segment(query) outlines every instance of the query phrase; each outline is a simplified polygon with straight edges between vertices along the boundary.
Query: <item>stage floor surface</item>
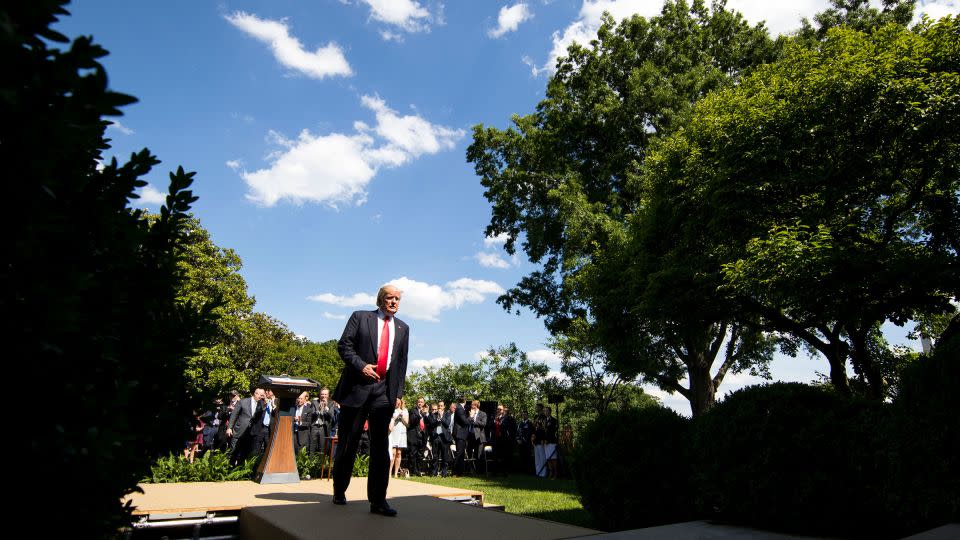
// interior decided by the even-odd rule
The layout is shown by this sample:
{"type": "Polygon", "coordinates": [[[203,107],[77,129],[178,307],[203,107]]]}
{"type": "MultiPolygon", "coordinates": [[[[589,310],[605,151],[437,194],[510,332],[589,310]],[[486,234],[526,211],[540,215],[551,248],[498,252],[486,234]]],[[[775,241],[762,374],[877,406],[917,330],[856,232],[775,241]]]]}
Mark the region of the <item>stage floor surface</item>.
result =
{"type": "Polygon", "coordinates": [[[410,481],[391,479],[388,488],[388,502],[401,513],[395,519],[371,514],[366,499],[366,478],[353,478],[346,494],[347,506],[332,505],[332,482],[325,480],[309,480],[294,484],[260,484],[250,481],[205,483],[140,484],[145,493],[129,495],[136,515],[239,511],[239,532],[242,539],[268,538],[272,540],[326,538],[334,536],[360,538],[382,537],[387,534],[393,538],[456,538],[460,540],[553,539],[572,538],[595,535],[598,531],[444,500],[439,497],[483,498],[480,492],[410,481]]]}
{"type": "MultiPolygon", "coordinates": [[[[143,484],[138,485],[145,492],[129,494],[123,501],[132,500],[135,515],[205,511],[219,511],[238,510],[253,506],[268,506],[317,502],[331,503],[334,485],[328,480],[305,480],[298,483],[282,484],[260,484],[252,481],[143,484]]],[[[482,492],[396,479],[390,479],[387,495],[389,501],[395,498],[415,496],[450,497],[470,497],[482,499],[482,492]]],[[[347,500],[358,502],[366,502],[366,478],[353,478],[346,494],[347,500]]]]}

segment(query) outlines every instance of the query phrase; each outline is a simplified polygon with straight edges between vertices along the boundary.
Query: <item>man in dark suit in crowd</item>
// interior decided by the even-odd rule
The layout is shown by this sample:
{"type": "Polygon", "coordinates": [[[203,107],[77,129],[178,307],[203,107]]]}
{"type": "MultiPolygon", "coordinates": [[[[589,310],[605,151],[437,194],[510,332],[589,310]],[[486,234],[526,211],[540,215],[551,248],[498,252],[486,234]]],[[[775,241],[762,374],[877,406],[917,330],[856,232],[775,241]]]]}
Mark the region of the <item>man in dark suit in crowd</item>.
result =
{"type": "Polygon", "coordinates": [[[464,467],[464,461],[468,437],[471,431],[470,420],[465,407],[466,400],[463,398],[459,398],[456,403],[452,403],[450,407],[450,411],[453,418],[453,436],[455,445],[454,468],[454,474],[458,476],[462,476],[464,467]]]}
{"type": "Polygon", "coordinates": [[[494,452],[497,470],[496,473],[506,476],[509,472],[512,466],[512,460],[515,441],[517,434],[517,424],[509,412],[508,408],[500,404],[497,408],[497,415],[494,420],[493,436],[494,444],[494,452]]]}
{"type": "Polygon", "coordinates": [[[312,402],[310,401],[308,392],[304,391],[297,397],[294,413],[294,447],[295,453],[299,454],[300,450],[304,448],[309,448],[311,430],[317,413],[312,402]]]}
{"type": "Polygon", "coordinates": [[[270,434],[270,426],[275,420],[277,413],[277,400],[270,389],[264,391],[263,410],[259,421],[254,420],[250,428],[253,437],[250,455],[260,455],[265,451],[267,442],[270,434]]]}
{"type": "Polygon", "coordinates": [[[219,450],[226,450],[230,448],[231,444],[231,440],[227,437],[226,433],[229,426],[232,413],[240,399],[239,394],[236,390],[232,390],[228,395],[227,401],[221,405],[217,412],[218,427],[216,437],[215,448],[219,450]]]}
{"type": "Polygon", "coordinates": [[[425,416],[425,425],[429,438],[433,460],[433,466],[430,474],[433,476],[439,475],[443,477],[447,476],[448,449],[452,440],[452,436],[448,426],[445,422],[446,415],[442,413],[442,401],[439,404],[431,405],[428,415],[425,416]]]}
{"type": "Polygon", "coordinates": [[[534,427],[533,422],[528,418],[528,413],[525,409],[522,413],[522,420],[518,423],[517,430],[517,437],[519,452],[520,470],[528,475],[533,468],[531,463],[532,459],[533,445],[531,440],[534,434],[534,427]]]}
{"type": "Polygon", "coordinates": [[[246,459],[254,450],[254,441],[253,426],[262,423],[264,411],[265,391],[256,387],[250,397],[239,401],[231,414],[226,434],[231,441],[231,464],[236,464],[246,459]]]}
{"type": "Polygon", "coordinates": [[[377,311],[357,311],[352,314],[338,343],[338,352],[345,365],[332,398],[340,404],[339,442],[333,469],[333,503],[340,505],[346,504],[345,494],[350,481],[364,423],[369,422],[370,455],[367,494],[371,512],[386,516],[396,516],[397,512],[386,502],[386,491],[389,478],[388,439],[389,422],[394,410],[399,407],[406,374],[409,337],[409,326],[395,317],[401,300],[401,291],[392,285],[385,285],[377,292],[377,311]]]}
{"type": "Polygon", "coordinates": [[[478,461],[483,454],[487,442],[486,429],[488,419],[486,413],[480,409],[480,404],[479,400],[473,400],[472,402],[468,402],[470,406],[469,413],[470,430],[468,436],[468,456],[478,461]]]}
{"type": "Polygon", "coordinates": [[[423,420],[425,404],[425,401],[423,397],[417,399],[415,406],[409,409],[409,424],[406,431],[407,439],[407,452],[409,464],[409,471],[411,476],[420,476],[419,462],[423,452],[423,432],[421,429],[421,424],[425,427],[423,420]]]}
{"type": "Polygon", "coordinates": [[[333,428],[335,416],[339,412],[336,404],[329,399],[329,389],[325,387],[320,390],[319,399],[314,399],[312,403],[317,413],[310,436],[311,438],[309,452],[325,452],[327,447],[329,438],[334,434],[333,428]]]}

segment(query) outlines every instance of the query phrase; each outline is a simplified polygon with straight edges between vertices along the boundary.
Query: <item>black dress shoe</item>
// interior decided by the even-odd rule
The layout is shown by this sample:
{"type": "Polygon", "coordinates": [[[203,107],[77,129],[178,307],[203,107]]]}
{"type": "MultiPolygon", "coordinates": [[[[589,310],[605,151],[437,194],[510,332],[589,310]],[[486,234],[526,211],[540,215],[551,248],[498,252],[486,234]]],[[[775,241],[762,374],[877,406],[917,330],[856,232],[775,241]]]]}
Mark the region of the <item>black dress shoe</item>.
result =
{"type": "Polygon", "coordinates": [[[338,505],[346,505],[347,503],[347,499],[346,501],[345,495],[336,495],[335,493],[332,500],[333,504],[338,505]]]}
{"type": "Polygon", "coordinates": [[[397,516],[398,512],[394,509],[388,505],[388,503],[384,501],[384,502],[376,504],[371,504],[370,509],[371,513],[378,514],[389,517],[393,517],[397,516]]]}

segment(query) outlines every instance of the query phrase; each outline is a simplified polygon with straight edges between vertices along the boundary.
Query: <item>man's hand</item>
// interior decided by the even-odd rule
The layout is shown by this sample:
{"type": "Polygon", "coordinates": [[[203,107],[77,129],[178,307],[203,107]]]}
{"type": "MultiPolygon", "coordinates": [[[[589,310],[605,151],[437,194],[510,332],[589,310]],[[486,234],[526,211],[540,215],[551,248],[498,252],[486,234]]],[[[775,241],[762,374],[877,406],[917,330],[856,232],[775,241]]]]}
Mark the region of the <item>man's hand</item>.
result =
{"type": "Polygon", "coordinates": [[[376,366],[372,364],[366,364],[362,371],[363,375],[376,381],[380,381],[380,377],[376,371],[376,366]]]}
{"type": "Polygon", "coordinates": [[[226,433],[227,438],[232,438],[233,434],[232,430],[233,429],[227,428],[226,433]]]}

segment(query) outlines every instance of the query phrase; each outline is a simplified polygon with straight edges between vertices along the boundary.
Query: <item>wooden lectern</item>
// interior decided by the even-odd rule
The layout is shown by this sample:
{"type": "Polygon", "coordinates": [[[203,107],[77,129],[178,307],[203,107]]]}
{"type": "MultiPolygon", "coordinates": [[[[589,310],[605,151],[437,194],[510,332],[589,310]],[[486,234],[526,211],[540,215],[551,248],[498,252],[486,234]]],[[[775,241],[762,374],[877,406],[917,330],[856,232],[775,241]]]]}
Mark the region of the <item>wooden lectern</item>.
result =
{"type": "Polygon", "coordinates": [[[298,377],[261,375],[256,387],[271,390],[277,399],[278,407],[272,416],[270,424],[270,433],[264,454],[257,470],[256,481],[262,484],[285,483],[298,483],[300,479],[297,469],[294,440],[294,417],[297,397],[303,392],[318,389],[321,385],[315,380],[298,377]]]}

